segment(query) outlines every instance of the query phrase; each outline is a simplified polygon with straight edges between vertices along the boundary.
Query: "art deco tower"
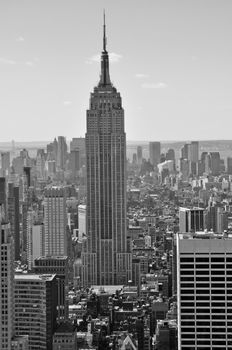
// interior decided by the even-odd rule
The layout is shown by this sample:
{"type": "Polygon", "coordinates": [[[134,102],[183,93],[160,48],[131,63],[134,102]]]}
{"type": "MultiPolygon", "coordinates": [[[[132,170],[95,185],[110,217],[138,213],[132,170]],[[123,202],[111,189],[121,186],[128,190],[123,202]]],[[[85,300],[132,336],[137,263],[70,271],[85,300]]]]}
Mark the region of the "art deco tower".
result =
{"type": "Polygon", "coordinates": [[[101,69],[100,80],[90,97],[90,106],[87,112],[86,153],[87,195],[87,238],[85,251],[82,255],[83,269],[83,283],[88,285],[93,284],[103,285],[120,284],[125,284],[131,277],[131,255],[128,251],[127,247],[126,230],[126,135],[124,129],[124,111],[122,107],[121,98],[120,94],[112,84],[110,80],[109,67],[109,57],[106,48],[105,17],[104,15],[103,36],[103,49],[101,57],[101,69]]]}

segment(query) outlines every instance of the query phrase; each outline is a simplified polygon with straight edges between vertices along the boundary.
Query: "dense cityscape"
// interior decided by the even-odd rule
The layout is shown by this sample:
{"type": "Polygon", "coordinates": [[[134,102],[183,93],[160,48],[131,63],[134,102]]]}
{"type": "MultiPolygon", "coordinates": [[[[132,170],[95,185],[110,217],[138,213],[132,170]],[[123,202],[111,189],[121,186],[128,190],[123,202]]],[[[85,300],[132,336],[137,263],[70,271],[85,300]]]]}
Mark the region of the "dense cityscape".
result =
{"type": "Polygon", "coordinates": [[[106,38],[106,28],[104,15],[103,34],[103,44],[100,68],[100,80],[91,93],[87,112],[85,137],[73,137],[69,143],[64,136],[59,136],[42,148],[34,149],[20,149],[14,141],[9,150],[1,150],[0,163],[0,350],[75,350],[79,349],[148,350],[232,349],[232,146],[228,146],[226,156],[219,151],[217,142],[210,144],[211,150],[201,140],[172,143],[172,147],[157,140],[141,143],[127,143],[124,122],[123,98],[111,81],[106,38]]]}

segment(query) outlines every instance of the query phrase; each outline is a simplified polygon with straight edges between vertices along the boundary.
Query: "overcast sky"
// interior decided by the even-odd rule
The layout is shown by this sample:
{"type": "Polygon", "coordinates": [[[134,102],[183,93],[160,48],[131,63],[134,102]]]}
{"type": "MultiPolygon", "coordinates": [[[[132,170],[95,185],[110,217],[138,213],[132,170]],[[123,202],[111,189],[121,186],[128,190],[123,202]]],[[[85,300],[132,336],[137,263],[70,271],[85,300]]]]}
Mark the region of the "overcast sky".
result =
{"type": "Polygon", "coordinates": [[[111,54],[110,68],[111,80],[122,96],[127,136],[128,140],[232,139],[232,0],[76,0],[0,0],[0,141],[16,141],[49,140],[58,135],[63,135],[68,138],[84,136],[86,125],[86,111],[88,107],[90,93],[99,80],[100,66],[98,59],[102,49],[102,19],[103,7],[106,11],[108,50],[111,54]]]}

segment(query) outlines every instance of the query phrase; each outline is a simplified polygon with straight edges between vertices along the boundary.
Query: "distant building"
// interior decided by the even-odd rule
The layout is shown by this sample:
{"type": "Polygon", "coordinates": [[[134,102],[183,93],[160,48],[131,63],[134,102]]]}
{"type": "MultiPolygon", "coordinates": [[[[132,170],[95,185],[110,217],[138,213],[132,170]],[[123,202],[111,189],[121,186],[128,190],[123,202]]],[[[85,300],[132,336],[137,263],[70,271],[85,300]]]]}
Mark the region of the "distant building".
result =
{"type": "Polygon", "coordinates": [[[199,159],[199,142],[197,141],[192,141],[190,145],[190,149],[189,160],[194,163],[197,163],[199,159]]]}
{"type": "Polygon", "coordinates": [[[6,178],[4,177],[0,177],[0,205],[4,205],[4,210],[6,210],[6,178]]]}
{"type": "Polygon", "coordinates": [[[232,157],[227,157],[227,173],[231,175],[232,175],[232,157]]]}
{"type": "Polygon", "coordinates": [[[1,155],[1,171],[3,176],[9,175],[10,167],[10,152],[2,152],[1,155]]]}
{"type": "Polygon", "coordinates": [[[143,154],[143,151],[142,146],[137,146],[137,162],[140,167],[142,163],[143,154]]]}
{"type": "Polygon", "coordinates": [[[70,143],[70,152],[73,151],[79,151],[79,163],[80,167],[84,166],[86,163],[86,151],[85,138],[84,138],[78,137],[80,138],[72,138],[71,142],[70,143]]]}
{"type": "Polygon", "coordinates": [[[153,166],[157,166],[158,163],[160,163],[161,147],[160,142],[155,142],[155,141],[153,142],[149,142],[149,154],[150,162],[153,166]]]}
{"type": "Polygon", "coordinates": [[[162,173],[163,170],[166,169],[168,170],[168,173],[173,173],[174,171],[174,161],[172,160],[167,160],[162,163],[157,164],[158,168],[160,173],[162,173]]]}
{"type": "Polygon", "coordinates": [[[189,147],[188,149],[188,144],[185,144],[181,149],[180,154],[180,158],[184,159],[188,159],[188,151],[189,147]]]}
{"type": "Polygon", "coordinates": [[[29,209],[27,216],[27,253],[28,269],[31,271],[34,265],[34,261],[36,258],[44,255],[44,226],[42,223],[36,222],[33,211],[29,209]]]}
{"type": "Polygon", "coordinates": [[[190,172],[190,164],[188,159],[184,158],[180,158],[179,163],[180,172],[182,175],[183,181],[189,180],[188,179],[190,172]]]}
{"type": "Polygon", "coordinates": [[[210,152],[211,168],[212,175],[215,175],[216,176],[220,174],[220,153],[218,152],[210,152]]]}
{"type": "Polygon", "coordinates": [[[81,166],[80,155],[80,151],[78,150],[72,150],[70,151],[69,160],[69,168],[71,171],[73,176],[76,176],[78,171],[79,171],[81,166]]]}
{"type": "Polygon", "coordinates": [[[204,231],[205,227],[204,218],[204,209],[200,208],[192,208],[192,209],[180,207],[179,212],[179,232],[184,233],[191,232],[204,231]]]}
{"type": "Polygon", "coordinates": [[[207,208],[206,217],[206,221],[207,229],[210,230],[211,230],[216,233],[223,233],[225,229],[226,231],[228,228],[228,214],[221,205],[213,204],[215,203],[210,203],[209,207],[207,208]]]}
{"type": "Polygon", "coordinates": [[[87,230],[86,211],[86,205],[79,205],[78,208],[78,223],[79,235],[78,233],[79,239],[81,239],[86,238],[87,234],[87,230]]]}
{"type": "Polygon", "coordinates": [[[45,256],[62,256],[67,255],[67,231],[66,233],[67,226],[67,222],[66,201],[65,192],[64,188],[60,187],[49,187],[45,189],[44,208],[44,224],[45,246],[45,256]]]}
{"type": "Polygon", "coordinates": [[[58,168],[58,169],[65,170],[66,166],[67,154],[67,147],[66,140],[64,136],[58,136],[57,153],[57,157],[56,164],[58,168]]]}
{"type": "Polygon", "coordinates": [[[43,149],[39,149],[37,150],[36,165],[36,170],[37,178],[40,179],[45,179],[45,164],[46,160],[45,153],[43,149]]]}

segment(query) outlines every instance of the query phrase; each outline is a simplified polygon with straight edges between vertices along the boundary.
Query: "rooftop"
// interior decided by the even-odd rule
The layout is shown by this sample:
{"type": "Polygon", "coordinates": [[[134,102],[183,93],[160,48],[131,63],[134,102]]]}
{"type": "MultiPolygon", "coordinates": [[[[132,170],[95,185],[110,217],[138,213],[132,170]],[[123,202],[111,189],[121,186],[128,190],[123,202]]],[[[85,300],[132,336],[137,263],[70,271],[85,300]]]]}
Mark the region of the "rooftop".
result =
{"type": "Polygon", "coordinates": [[[39,256],[41,257],[36,258],[36,260],[67,260],[68,257],[66,256],[45,256],[47,257],[43,256],[39,256]]]}
{"type": "Polygon", "coordinates": [[[200,232],[188,233],[179,233],[179,239],[186,239],[190,240],[195,239],[232,239],[232,234],[230,233],[225,232],[222,234],[216,233],[209,231],[211,232],[205,231],[198,231],[200,232]]]}
{"type": "Polygon", "coordinates": [[[20,273],[16,274],[15,275],[15,280],[18,281],[52,281],[55,277],[57,275],[53,274],[44,274],[40,275],[36,274],[20,273]]]}

